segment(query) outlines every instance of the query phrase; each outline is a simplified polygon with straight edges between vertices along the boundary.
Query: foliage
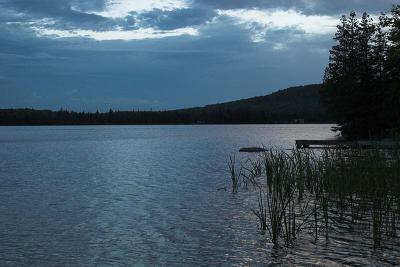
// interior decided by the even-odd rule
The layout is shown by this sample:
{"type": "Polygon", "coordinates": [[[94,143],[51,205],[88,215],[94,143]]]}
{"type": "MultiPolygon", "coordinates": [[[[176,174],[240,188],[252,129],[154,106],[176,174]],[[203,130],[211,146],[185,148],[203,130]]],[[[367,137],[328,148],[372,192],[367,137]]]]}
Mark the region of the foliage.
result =
{"type": "Polygon", "coordinates": [[[334,39],[336,43],[330,51],[329,63],[325,72],[323,86],[321,92],[322,99],[328,111],[333,117],[338,125],[337,129],[344,135],[355,138],[364,137],[382,137],[387,136],[390,130],[399,127],[400,107],[400,55],[399,51],[400,45],[399,35],[400,27],[400,6],[394,6],[390,16],[382,15],[377,23],[366,13],[363,14],[361,18],[357,18],[356,13],[352,11],[349,16],[343,16],[337,30],[334,39]]]}
{"type": "Polygon", "coordinates": [[[252,210],[259,222],[261,231],[268,233],[272,243],[277,245],[292,246],[297,238],[309,234],[317,240],[323,236],[327,241],[330,234],[338,229],[350,229],[351,234],[367,235],[371,238],[374,248],[380,247],[382,242],[397,236],[400,223],[400,150],[358,149],[346,150],[335,149],[322,151],[304,150],[292,150],[288,152],[283,150],[270,150],[260,155],[258,159],[250,162],[256,162],[260,166],[254,166],[247,171],[254,174],[253,169],[257,169],[257,175],[247,175],[244,170],[239,178],[243,181],[252,176],[252,181],[258,197],[258,206],[252,210]],[[258,171],[261,165],[262,171],[258,171]]]}
{"type": "Polygon", "coordinates": [[[330,122],[329,118],[323,109],[318,95],[319,85],[304,86],[291,88],[274,93],[270,95],[252,98],[248,99],[196,108],[165,111],[111,111],[103,113],[97,112],[93,113],[75,112],[61,110],[56,112],[48,110],[18,109],[6,109],[0,110],[0,125],[71,125],[122,124],[197,124],[201,123],[214,124],[234,124],[241,123],[245,124],[258,123],[293,123],[296,119],[301,119],[305,122],[313,123],[330,122]]]}

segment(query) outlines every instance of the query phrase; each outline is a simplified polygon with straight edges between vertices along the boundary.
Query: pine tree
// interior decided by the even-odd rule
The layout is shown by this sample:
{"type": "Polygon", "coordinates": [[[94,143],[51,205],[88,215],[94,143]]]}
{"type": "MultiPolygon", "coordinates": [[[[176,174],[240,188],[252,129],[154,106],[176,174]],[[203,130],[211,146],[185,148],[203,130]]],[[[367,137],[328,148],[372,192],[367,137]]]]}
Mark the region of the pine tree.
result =
{"type": "Polygon", "coordinates": [[[357,60],[356,64],[357,76],[357,81],[365,88],[371,81],[374,77],[373,63],[374,59],[373,43],[373,39],[376,31],[376,27],[373,23],[373,21],[367,13],[364,13],[357,27],[357,31],[356,35],[357,41],[356,46],[357,60]]]}
{"type": "Polygon", "coordinates": [[[387,31],[384,30],[385,26],[385,18],[387,18],[383,15],[379,17],[379,21],[376,27],[375,35],[373,41],[373,45],[374,53],[373,51],[374,58],[373,62],[374,64],[373,66],[375,75],[374,79],[379,81],[383,81],[387,79],[387,74],[386,69],[388,49],[388,36],[387,31]]]}
{"type": "Polygon", "coordinates": [[[390,43],[390,47],[388,48],[387,63],[388,87],[386,97],[386,114],[391,122],[391,128],[396,128],[400,133],[400,4],[392,8],[390,17],[386,17],[386,24],[390,29],[388,38],[390,43]]]}
{"type": "Polygon", "coordinates": [[[331,114],[338,124],[338,129],[344,135],[357,138],[372,137],[382,137],[387,135],[389,129],[400,128],[400,5],[393,7],[390,16],[381,16],[379,22],[375,23],[366,12],[359,21],[353,11],[348,17],[342,17],[341,22],[338,26],[334,39],[337,43],[330,51],[330,61],[325,73],[323,86],[321,92],[322,99],[331,114]]]}
{"type": "Polygon", "coordinates": [[[375,88],[373,62],[374,61],[373,40],[375,33],[375,26],[372,22],[372,20],[368,14],[364,13],[356,27],[356,51],[357,55],[354,68],[355,68],[355,76],[352,78],[356,81],[354,85],[353,84],[355,93],[352,96],[352,111],[353,109],[352,118],[353,125],[352,134],[358,136],[370,136],[376,134],[376,113],[377,107],[381,101],[377,97],[377,88],[375,88]]]}
{"type": "Polygon", "coordinates": [[[356,93],[357,83],[357,61],[358,54],[357,51],[357,33],[358,23],[355,12],[351,12],[349,16],[342,16],[341,22],[337,27],[337,31],[333,39],[337,42],[330,51],[329,63],[325,71],[323,86],[321,92],[322,100],[325,104],[329,113],[331,113],[338,125],[337,130],[345,134],[349,134],[354,127],[356,115],[354,108],[356,104],[354,102],[356,93]]]}

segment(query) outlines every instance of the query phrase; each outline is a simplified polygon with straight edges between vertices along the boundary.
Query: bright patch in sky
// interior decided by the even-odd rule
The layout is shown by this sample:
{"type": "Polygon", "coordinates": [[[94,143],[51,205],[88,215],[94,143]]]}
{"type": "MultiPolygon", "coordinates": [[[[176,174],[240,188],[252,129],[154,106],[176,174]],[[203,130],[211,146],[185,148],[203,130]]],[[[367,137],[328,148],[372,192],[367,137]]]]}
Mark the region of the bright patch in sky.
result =
{"type": "MultiPolygon", "coordinates": [[[[286,48],[286,43],[291,39],[300,37],[334,33],[336,29],[336,25],[338,21],[337,17],[325,15],[307,15],[297,10],[291,9],[287,10],[277,9],[233,9],[229,10],[217,10],[217,15],[232,18],[234,23],[243,27],[250,31],[251,37],[254,42],[261,42],[265,41],[268,33],[272,31],[284,30],[295,31],[288,39],[288,40],[276,45],[273,49],[278,50],[282,50],[286,48]]],[[[78,29],[69,30],[57,29],[52,27],[52,21],[36,21],[32,28],[36,31],[39,36],[49,36],[55,38],[78,37],[85,37],[97,40],[133,40],[148,39],[152,38],[156,39],[184,35],[199,35],[199,29],[189,26],[166,31],[158,30],[155,28],[149,27],[132,30],[125,30],[121,27],[114,30],[105,31],[87,30],[78,29]]],[[[95,13],[102,16],[112,18],[124,18],[132,12],[139,13],[154,10],[152,9],[171,10],[191,7],[190,6],[189,0],[108,0],[105,10],[95,13]]]]}
{"type": "MultiPolygon", "coordinates": [[[[154,39],[158,39],[168,37],[172,37],[184,35],[190,35],[194,36],[199,34],[198,29],[191,27],[184,27],[171,30],[159,30],[151,27],[141,28],[133,30],[123,30],[122,28],[106,31],[86,30],[80,29],[66,30],[53,28],[55,21],[48,19],[43,20],[37,20],[30,23],[31,27],[36,32],[38,36],[42,36],[56,38],[69,38],[78,37],[91,38],[99,41],[108,40],[131,40],[154,39]]],[[[168,10],[168,11],[187,7],[186,0],[107,0],[105,11],[97,12],[93,12],[90,14],[96,14],[110,18],[124,18],[132,12],[140,13],[154,9],[168,10]]]]}
{"type": "Polygon", "coordinates": [[[114,40],[132,40],[155,39],[159,39],[167,37],[172,37],[184,35],[189,35],[194,36],[198,35],[198,30],[194,28],[189,27],[181,28],[173,30],[166,31],[162,31],[151,28],[142,28],[137,30],[127,31],[115,30],[117,31],[102,31],[82,30],[78,29],[72,31],[33,27],[33,28],[39,36],[59,38],[84,37],[94,39],[99,41],[114,40]]]}
{"type": "Polygon", "coordinates": [[[127,16],[132,11],[136,12],[140,12],[152,10],[152,9],[171,10],[183,8],[186,8],[188,5],[185,0],[108,0],[105,11],[100,12],[96,12],[96,14],[106,17],[110,17],[114,18],[123,17],[127,16]]]}
{"type": "Polygon", "coordinates": [[[252,10],[241,9],[236,10],[219,10],[218,14],[230,17],[236,19],[237,23],[243,25],[251,31],[253,35],[253,41],[258,42],[263,41],[267,32],[275,30],[297,30],[307,34],[313,35],[328,34],[335,32],[338,21],[337,17],[322,15],[307,15],[295,10],[282,10],[276,9],[266,10],[250,9],[252,10]]]}

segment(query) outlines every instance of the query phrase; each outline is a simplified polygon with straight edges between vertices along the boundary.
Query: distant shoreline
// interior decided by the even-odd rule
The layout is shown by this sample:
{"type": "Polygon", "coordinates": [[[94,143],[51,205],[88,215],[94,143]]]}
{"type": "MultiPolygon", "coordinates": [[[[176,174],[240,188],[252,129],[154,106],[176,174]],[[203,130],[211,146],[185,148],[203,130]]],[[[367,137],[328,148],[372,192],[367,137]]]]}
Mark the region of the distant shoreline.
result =
{"type": "Polygon", "coordinates": [[[59,127],[66,126],[237,126],[266,125],[334,125],[334,122],[325,122],[323,123],[240,123],[234,124],[230,123],[200,124],[10,124],[8,125],[4,124],[0,124],[0,127],[23,127],[27,126],[32,127],[55,126],[61,126],[59,127]]]}
{"type": "Polygon", "coordinates": [[[320,84],[311,85],[294,87],[278,91],[269,95],[223,103],[191,108],[161,111],[142,111],[138,110],[126,111],[115,111],[111,109],[107,112],[77,112],[66,110],[53,111],[51,110],[38,110],[29,108],[13,109],[0,109],[0,125],[9,126],[58,125],[197,125],[262,124],[326,124],[335,123],[325,111],[321,103],[319,94],[320,84]]]}
{"type": "Polygon", "coordinates": [[[0,126],[46,126],[101,125],[240,125],[289,124],[331,124],[331,121],[319,120],[311,118],[298,118],[297,114],[277,113],[268,113],[256,110],[246,109],[222,109],[204,110],[200,109],[152,112],[144,111],[110,111],[106,113],[85,113],[81,112],[40,110],[28,109],[10,109],[4,110],[0,109],[0,126]]]}

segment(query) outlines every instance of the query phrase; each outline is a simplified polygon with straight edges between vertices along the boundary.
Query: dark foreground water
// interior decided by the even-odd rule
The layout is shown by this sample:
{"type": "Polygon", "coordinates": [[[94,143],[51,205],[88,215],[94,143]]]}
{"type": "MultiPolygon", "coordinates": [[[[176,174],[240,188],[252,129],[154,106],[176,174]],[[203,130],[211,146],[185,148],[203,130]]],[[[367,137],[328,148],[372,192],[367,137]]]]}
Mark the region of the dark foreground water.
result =
{"type": "Polygon", "coordinates": [[[261,266],[271,264],[318,265],[351,264],[380,266],[396,263],[397,257],[396,246],[383,248],[379,251],[373,251],[371,246],[354,236],[342,234],[333,237],[329,245],[299,240],[297,248],[285,252],[273,250],[266,237],[259,234],[255,218],[248,209],[254,205],[253,193],[242,193],[234,195],[230,192],[227,162],[229,155],[243,146],[261,145],[288,148],[293,147],[295,139],[321,139],[334,137],[329,125],[245,125],[239,126],[106,126],[62,127],[0,127],[0,266],[261,266]],[[228,190],[217,190],[228,185],[228,190]]]}

